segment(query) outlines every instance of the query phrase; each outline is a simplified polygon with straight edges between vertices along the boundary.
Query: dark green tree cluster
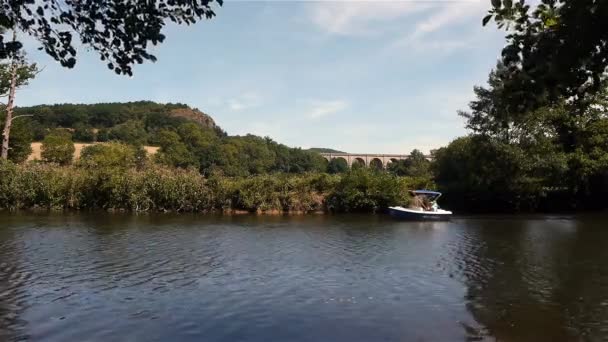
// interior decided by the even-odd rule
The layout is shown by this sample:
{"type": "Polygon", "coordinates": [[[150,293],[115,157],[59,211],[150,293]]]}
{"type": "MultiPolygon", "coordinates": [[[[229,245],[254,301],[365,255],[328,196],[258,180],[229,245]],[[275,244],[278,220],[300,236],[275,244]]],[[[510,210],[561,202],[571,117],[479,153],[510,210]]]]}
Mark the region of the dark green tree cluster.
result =
{"type": "Polygon", "coordinates": [[[470,111],[460,113],[467,121],[467,128],[473,132],[470,136],[458,139],[436,152],[434,167],[437,183],[458,203],[474,208],[493,210],[508,210],[561,209],[605,206],[605,197],[608,193],[608,92],[604,91],[591,96],[586,104],[570,99],[562,99],[536,109],[523,111],[508,105],[511,89],[503,87],[501,75],[505,67],[502,63],[490,74],[488,87],[475,87],[476,99],[470,103],[470,111]]]}
{"type": "Polygon", "coordinates": [[[454,205],[475,210],[554,210],[580,208],[606,208],[608,191],[608,85],[606,81],[608,62],[608,1],[543,0],[533,6],[527,1],[491,0],[492,7],[483,21],[484,26],[493,18],[500,28],[507,28],[507,42],[497,67],[490,74],[487,87],[474,87],[476,99],[470,103],[470,111],[460,113],[467,121],[467,127],[473,134],[458,139],[436,152],[433,167],[437,182],[454,205]]]}
{"type": "Polygon", "coordinates": [[[289,147],[275,142],[269,138],[263,138],[252,135],[240,136],[228,136],[220,135],[214,130],[202,127],[194,123],[185,123],[174,129],[163,129],[158,132],[155,138],[160,146],[160,150],[155,157],[157,161],[167,165],[184,168],[189,167],[197,168],[206,175],[219,172],[229,176],[244,176],[253,174],[274,173],[278,172],[291,173],[316,172],[325,171],[325,159],[317,153],[289,147]]]}

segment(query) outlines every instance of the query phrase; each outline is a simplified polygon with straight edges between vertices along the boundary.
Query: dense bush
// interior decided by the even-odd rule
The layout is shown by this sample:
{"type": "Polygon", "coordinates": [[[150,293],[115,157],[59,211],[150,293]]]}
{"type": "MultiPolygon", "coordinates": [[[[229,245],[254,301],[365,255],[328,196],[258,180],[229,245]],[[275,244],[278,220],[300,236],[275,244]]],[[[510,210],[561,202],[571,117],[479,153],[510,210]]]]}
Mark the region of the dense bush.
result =
{"type": "Polygon", "coordinates": [[[408,190],[432,188],[432,181],[428,178],[414,178],[400,177],[384,172],[380,172],[367,169],[356,169],[342,176],[327,200],[328,208],[333,211],[346,212],[355,212],[359,211],[368,212],[374,212],[392,205],[402,205],[406,206],[409,200],[408,194],[408,190]]]}
{"type": "Polygon", "coordinates": [[[73,141],[70,133],[64,130],[55,130],[47,135],[42,142],[41,151],[41,155],[42,159],[48,162],[57,163],[62,165],[66,165],[71,163],[74,156],[75,149],[73,141]]]}
{"type": "MultiPolygon", "coordinates": [[[[131,168],[136,166],[138,161],[138,149],[130,145],[112,142],[113,143],[107,143],[91,145],[84,148],[81,152],[79,161],[79,165],[89,168],[108,168],[112,167],[125,168],[131,168]]],[[[143,158],[145,158],[145,150],[144,154],[143,158]]]]}

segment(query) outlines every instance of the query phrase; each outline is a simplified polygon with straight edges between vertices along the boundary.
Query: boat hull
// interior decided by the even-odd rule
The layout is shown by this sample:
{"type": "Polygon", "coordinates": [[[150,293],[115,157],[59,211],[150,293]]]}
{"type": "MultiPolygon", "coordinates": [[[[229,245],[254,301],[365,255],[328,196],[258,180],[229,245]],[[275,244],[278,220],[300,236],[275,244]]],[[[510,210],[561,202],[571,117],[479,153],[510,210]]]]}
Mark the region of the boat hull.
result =
{"type": "Polygon", "coordinates": [[[453,214],[449,211],[443,211],[443,210],[436,212],[429,211],[415,210],[399,207],[389,207],[388,209],[390,215],[396,218],[404,220],[429,221],[445,221],[450,219],[453,214]]]}

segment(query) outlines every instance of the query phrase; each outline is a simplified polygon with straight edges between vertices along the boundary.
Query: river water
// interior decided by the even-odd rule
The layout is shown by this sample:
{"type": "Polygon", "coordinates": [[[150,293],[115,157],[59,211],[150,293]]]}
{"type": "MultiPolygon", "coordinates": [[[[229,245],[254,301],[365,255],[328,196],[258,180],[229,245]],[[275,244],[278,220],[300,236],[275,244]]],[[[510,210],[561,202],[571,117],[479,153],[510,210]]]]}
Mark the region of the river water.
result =
{"type": "Polygon", "coordinates": [[[461,217],[448,222],[399,222],[383,216],[359,215],[267,217],[233,216],[82,214],[0,214],[0,341],[429,341],[499,340],[504,341],[596,341],[608,339],[608,216],[461,217]]]}

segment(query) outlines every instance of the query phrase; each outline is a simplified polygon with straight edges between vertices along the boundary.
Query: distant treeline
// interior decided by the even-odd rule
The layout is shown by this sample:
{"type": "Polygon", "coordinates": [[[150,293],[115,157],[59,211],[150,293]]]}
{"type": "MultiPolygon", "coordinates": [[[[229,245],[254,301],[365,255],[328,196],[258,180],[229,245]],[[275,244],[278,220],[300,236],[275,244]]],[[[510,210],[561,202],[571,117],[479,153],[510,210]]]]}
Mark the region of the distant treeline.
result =
{"type": "MultiPolygon", "coordinates": [[[[68,165],[72,160],[73,142],[116,142],[136,147],[145,145],[160,146],[159,152],[152,158],[155,163],[169,167],[197,169],[202,175],[219,174],[236,177],[273,173],[327,172],[332,174],[348,172],[349,168],[344,159],[335,159],[328,163],[317,151],[336,151],[329,149],[310,149],[292,148],[269,139],[252,135],[240,136],[229,136],[218,127],[208,115],[182,104],[159,104],[152,102],[132,102],[83,105],[68,104],[19,108],[17,115],[32,115],[15,120],[11,136],[9,159],[18,163],[24,161],[31,153],[30,143],[35,140],[42,141],[42,160],[68,165]]],[[[429,164],[421,153],[415,150],[410,161],[401,161],[390,166],[390,172],[400,176],[428,177],[429,164]]]]}

